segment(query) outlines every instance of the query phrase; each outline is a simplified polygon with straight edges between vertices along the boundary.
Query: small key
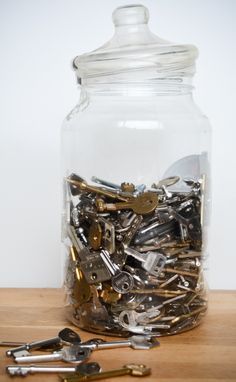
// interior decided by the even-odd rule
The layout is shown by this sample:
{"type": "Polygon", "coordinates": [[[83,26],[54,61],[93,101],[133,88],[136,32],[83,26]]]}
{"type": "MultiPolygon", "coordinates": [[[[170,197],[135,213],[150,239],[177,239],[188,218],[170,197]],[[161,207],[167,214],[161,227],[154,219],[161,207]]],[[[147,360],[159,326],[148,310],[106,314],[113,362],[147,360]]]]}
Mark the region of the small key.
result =
{"type": "Polygon", "coordinates": [[[69,178],[67,178],[67,182],[72,185],[73,190],[75,188],[76,188],[80,190],[80,191],[91,192],[98,194],[114,199],[120,200],[125,202],[126,201],[130,200],[130,197],[120,195],[123,193],[119,192],[111,191],[106,189],[94,186],[87,184],[87,182],[81,178],[81,180],[76,179],[76,180],[69,178]]]}
{"type": "Polygon", "coordinates": [[[116,248],[115,243],[115,228],[113,224],[109,221],[106,219],[102,217],[98,217],[98,222],[101,224],[103,232],[102,243],[103,248],[107,250],[110,253],[108,254],[112,254],[114,253],[116,248]]]}
{"type": "Polygon", "coordinates": [[[177,183],[178,181],[179,183],[180,177],[178,176],[172,176],[161,180],[156,184],[157,183],[152,184],[152,186],[150,187],[157,189],[161,188],[162,186],[169,187],[177,183]]]}
{"type": "MultiPolygon", "coordinates": [[[[149,312],[145,312],[139,313],[134,310],[125,310],[120,313],[119,317],[119,321],[123,328],[135,327],[139,325],[144,325],[148,324],[151,319],[154,319],[160,316],[160,314],[161,314],[159,310],[155,308],[149,310],[149,312]]],[[[158,347],[158,341],[153,344],[158,347]]],[[[138,337],[139,339],[139,336],[132,336],[134,337],[138,337]]]]}
{"type": "Polygon", "coordinates": [[[173,219],[168,222],[160,224],[151,230],[146,231],[142,232],[137,232],[134,242],[135,245],[139,245],[144,243],[151,239],[156,238],[160,238],[167,235],[167,234],[171,234],[177,232],[178,232],[179,226],[176,220],[173,219]]]}
{"type": "Polygon", "coordinates": [[[149,192],[144,193],[139,195],[135,198],[129,200],[125,202],[111,203],[106,203],[101,199],[97,199],[96,205],[97,209],[99,212],[108,211],[116,211],[124,209],[130,209],[134,212],[138,214],[142,214],[142,215],[151,213],[155,210],[158,204],[158,196],[154,193],[149,191],[149,192]]]}
{"type": "Polygon", "coordinates": [[[7,366],[6,369],[7,373],[13,376],[25,376],[29,374],[42,373],[73,373],[78,374],[78,376],[82,375],[86,375],[90,374],[97,373],[101,370],[101,368],[99,364],[95,362],[89,362],[91,363],[86,363],[80,364],[74,367],[54,366],[45,366],[39,365],[41,366],[29,365],[30,366],[13,365],[7,366]]]}
{"type": "Polygon", "coordinates": [[[121,369],[115,369],[98,373],[97,374],[85,375],[80,377],[70,376],[61,379],[65,382],[81,382],[97,380],[123,376],[125,375],[129,375],[137,377],[143,377],[151,374],[151,369],[141,364],[126,364],[128,365],[124,365],[121,369]]]}
{"type": "Polygon", "coordinates": [[[165,265],[166,261],[166,257],[162,254],[157,252],[153,252],[141,253],[131,248],[125,248],[125,250],[124,250],[126,254],[131,256],[140,261],[141,261],[143,269],[144,269],[149,273],[154,276],[158,276],[163,269],[165,265]]]}
{"type": "Polygon", "coordinates": [[[128,340],[114,341],[104,341],[104,342],[93,340],[95,341],[90,341],[86,343],[85,344],[81,343],[81,348],[87,348],[87,347],[92,350],[100,350],[116,348],[127,347],[131,347],[132,349],[139,350],[147,350],[156,347],[160,345],[159,341],[156,338],[148,336],[132,336],[127,339],[128,340]]]}
{"type": "Polygon", "coordinates": [[[92,176],[91,180],[94,182],[103,186],[105,186],[115,189],[120,190],[121,188],[121,186],[117,184],[110,182],[106,180],[101,179],[95,176],[92,176]]]}
{"type": "Polygon", "coordinates": [[[15,362],[20,363],[43,362],[58,361],[62,361],[72,363],[81,363],[85,361],[90,355],[92,351],[88,348],[83,348],[83,349],[78,345],[72,345],[69,347],[63,348],[62,350],[54,352],[53,354],[45,355],[36,355],[31,356],[15,357],[15,362]]]}
{"type": "Polygon", "coordinates": [[[56,346],[64,344],[79,343],[81,342],[80,336],[75,332],[69,328],[65,328],[59,332],[57,337],[55,337],[45,340],[37,341],[29,343],[26,343],[18,347],[16,347],[7,351],[6,354],[8,357],[18,355],[18,356],[23,355],[27,355],[29,350],[36,349],[50,349],[56,346]]]}
{"type": "Polygon", "coordinates": [[[130,227],[126,232],[123,238],[122,243],[124,248],[128,246],[133,240],[136,234],[136,233],[140,226],[143,220],[143,216],[141,215],[137,215],[132,222],[132,223],[130,227]]]}
{"type": "Polygon", "coordinates": [[[100,254],[101,257],[108,269],[112,276],[111,279],[112,286],[115,291],[122,294],[126,294],[127,293],[133,288],[134,284],[134,280],[132,276],[132,275],[127,272],[123,271],[121,271],[117,265],[111,261],[109,254],[106,250],[102,250],[100,254]]]}

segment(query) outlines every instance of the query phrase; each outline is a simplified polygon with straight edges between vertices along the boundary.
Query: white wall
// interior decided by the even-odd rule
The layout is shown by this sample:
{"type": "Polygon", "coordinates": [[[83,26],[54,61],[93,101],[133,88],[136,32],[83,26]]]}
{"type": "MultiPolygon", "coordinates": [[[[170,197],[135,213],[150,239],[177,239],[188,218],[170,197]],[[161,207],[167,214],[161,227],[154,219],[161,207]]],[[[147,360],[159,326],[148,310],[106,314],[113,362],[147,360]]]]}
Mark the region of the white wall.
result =
{"type": "MultiPolygon", "coordinates": [[[[128,0],[0,0],[0,216],[0,287],[56,287],[61,285],[60,224],[60,128],[62,120],[78,100],[78,94],[75,77],[70,66],[72,58],[78,54],[95,49],[109,39],[113,32],[111,13],[115,7],[138,1],[128,0]]],[[[140,0],[151,12],[150,26],[154,33],[172,41],[196,44],[200,51],[197,67],[195,99],[199,105],[209,117],[213,128],[213,147],[212,158],[213,180],[213,204],[211,238],[210,281],[211,288],[236,289],[235,268],[236,264],[235,241],[235,191],[236,187],[235,164],[235,132],[233,110],[236,89],[235,72],[235,22],[236,0],[140,0]]]]}

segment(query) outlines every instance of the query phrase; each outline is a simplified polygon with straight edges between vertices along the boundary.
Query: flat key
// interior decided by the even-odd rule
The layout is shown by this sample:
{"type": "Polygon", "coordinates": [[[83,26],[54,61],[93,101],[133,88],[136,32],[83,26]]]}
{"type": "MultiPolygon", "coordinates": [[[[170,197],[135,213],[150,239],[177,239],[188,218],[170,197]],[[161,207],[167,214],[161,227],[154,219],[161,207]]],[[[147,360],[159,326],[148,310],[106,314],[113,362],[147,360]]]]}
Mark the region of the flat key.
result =
{"type": "Polygon", "coordinates": [[[94,340],[95,341],[90,341],[85,344],[80,344],[81,348],[85,348],[87,347],[92,350],[99,350],[116,348],[127,347],[131,347],[132,349],[139,350],[147,350],[156,347],[160,345],[159,341],[155,338],[150,336],[132,336],[127,339],[128,340],[110,341],[106,341],[102,342],[94,340]]]}
{"type": "Polygon", "coordinates": [[[6,372],[12,376],[25,376],[29,374],[42,373],[71,373],[81,375],[86,375],[94,373],[98,373],[101,369],[99,364],[95,362],[91,362],[89,363],[81,364],[74,367],[73,366],[69,367],[59,366],[44,366],[40,365],[40,366],[31,365],[27,366],[17,365],[10,365],[6,367],[6,372]]]}
{"type": "Polygon", "coordinates": [[[8,357],[18,355],[27,355],[29,350],[38,349],[50,349],[63,344],[79,343],[82,341],[81,340],[78,334],[72,330],[68,328],[65,328],[59,332],[57,337],[54,337],[49,339],[27,343],[9,350],[5,353],[8,357]]]}
{"type": "Polygon", "coordinates": [[[83,348],[83,349],[78,345],[73,345],[71,346],[63,349],[52,354],[46,355],[25,356],[21,357],[15,357],[15,362],[20,363],[43,362],[58,361],[62,361],[72,363],[81,363],[85,361],[90,355],[91,351],[89,348],[83,348]]]}
{"type": "Polygon", "coordinates": [[[109,211],[117,211],[125,209],[130,209],[137,214],[142,214],[142,215],[151,213],[155,210],[158,204],[158,196],[154,193],[150,191],[139,195],[135,198],[130,199],[125,202],[111,203],[105,203],[103,199],[98,199],[96,203],[97,210],[100,212],[109,211]]]}
{"type": "Polygon", "coordinates": [[[141,364],[126,364],[128,365],[124,365],[121,369],[115,369],[94,374],[86,375],[79,377],[73,376],[69,376],[61,379],[65,382],[75,382],[90,381],[109,378],[118,377],[126,375],[129,375],[137,377],[142,377],[147,376],[151,374],[151,369],[141,364]]]}
{"type": "Polygon", "coordinates": [[[117,265],[111,261],[109,254],[106,250],[102,250],[100,254],[101,257],[108,270],[109,270],[112,276],[111,279],[111,283],[114,290],[118,293],[125,294],[129,292],[133,287],[134,285],[134,281],[133,277],[130,273],[123,271],[121,271],[117,265]]]}
{"type": "Polygon", "coordinates": [[[139,252],[131,248],[125,248],[125,250],[124,250],[126,254],[131,256],[140,261],[141,261],[143,269],[144,269],[149,273],[154,276],[158,276],[163,269],[165,265],[166,261],[166,257],[163,254],[156,252],[139,253],[139,252]]]}

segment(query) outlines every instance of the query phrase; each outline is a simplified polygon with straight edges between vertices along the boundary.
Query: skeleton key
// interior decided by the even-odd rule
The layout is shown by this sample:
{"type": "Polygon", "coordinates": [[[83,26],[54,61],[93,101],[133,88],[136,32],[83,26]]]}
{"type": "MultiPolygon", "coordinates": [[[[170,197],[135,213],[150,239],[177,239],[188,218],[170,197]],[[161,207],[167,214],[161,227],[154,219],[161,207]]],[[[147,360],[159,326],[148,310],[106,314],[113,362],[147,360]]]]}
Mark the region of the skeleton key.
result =
{"type": "Polygon", "coordinates": [[[163,254],[156,252],[139,253],[139,252],[131,248],[125,248],[125,250],[124,250],[127,255],[131,256],[140,261],[141,261],[143,269],[144,269],[149,273],[154,276],[158,276],[164,267],[166,262],[166,258],[163,254]]]}
{"type": "Polygon", "coordinates": [[[106,265],[108,270],[112,274],[111,281],[113,289],[117,292],[122,294],[126,294],[127,293],[133,288],[134,284],[134,280],[132,276],[132,275],[127,272],[123,271],[121,271],[117,265],[111,261],[109,254],[106,250],[102,250],[101,253],[101,257],[106,265]]]}
{"type": "Polygon", "coordinates": [[[96,374],[84,375],[80,377],[70,376],[61,379],[65,382],[82,382],[91,381],[110,378],[123,376],[125,375],[129,375],[137,377],[143,377],[151,374],[151,369],[146,367],[145,365],[139,364],[141,365],[133,364],[126,364],[128,365],[124,365],[121,369],[115,369],[107,371],[104,371],[96,374]]]}
{"type": "Polygon", "coordinates": [[[79,363],[83,362],[90,356],[91,352],[92,351],[88,348],[83,348],[83,349],[78,345],[72,345],[69,347],[67,347],[48,355],[34,355],[19,357],[15,357],[15,362],[20,363],[42,362],[57,361],[62,361],[72,363],[79,363]]]}
{"type": "Polygon", "coordinates": [[[7,366],[6,369],[7,373],[13,376],[25,376],[29,374],[42,373],[74,373],[80,375],[86,375],[90,374],[97,373],[101,370],[101,368],[99,364],[95,362],[89,362],[91,363],[86,363],[80,364],[76,366],[71,367],[57,366],[45,366],[39,365],[41,366],[29,365],[30,366],[13,365],[7,366]]]}
{"type": "Polygon", "coordinates": [[[89,341],[85,344],[81,343],[81,348],[85,348],[87,347],[91,350],[99,350],[116,348],[127,347],[131,347],[132,349],[139,350],[147,350],[158,346],[161,344],[154,337],[148,336],[132,336],[127,339],[128,340],[112,341],[102,341],[102,342],[95,340],[89,341]]]}
{"type": "Polygon", "coordinates": [[[111,191],[106,189],[90,185],[84,180],[83,179],[79,180],[75,180],[70,178],[67,178],[67,182],[71,184],[72,186],[73,187],[78,189],[83,192],[83,191],[87,192],[91,192],[105,196],[110,198],[119,200],[125,202],[131,199],[127,196],[122,196],[122,193],[120,192],[111,191]]]}
{"type": "Polygon", "coordinates": [[[158,196],[154,193],[150,191],[139,195],[136,197],[131,199],[124,202],[112,203],[105,203],[103,199],[97,199],[96,204],[97,209],[99,212],[108,211],[116,211],[124,209],[130,209],[134,211],[135,213],[145,215],[143,214],[148,214],[154,211],[156,208],[158,204],[158,196]]]}
{"type": "Polygon", "coordinates": [[[50,349],[56,346],[64,344],[79,343],[81,341],[80,337],[77,333],[72,330],[68,328],[65,328],[59,332],[57,337],[54,337],[49,339],[27,343],[24,344],[18,347],[12,348],[14,349],[9,349],[6,353],[7,357],[19,355],[25,356],[24,355],[28,356],[28,350],[35,349],[50,349]]]}

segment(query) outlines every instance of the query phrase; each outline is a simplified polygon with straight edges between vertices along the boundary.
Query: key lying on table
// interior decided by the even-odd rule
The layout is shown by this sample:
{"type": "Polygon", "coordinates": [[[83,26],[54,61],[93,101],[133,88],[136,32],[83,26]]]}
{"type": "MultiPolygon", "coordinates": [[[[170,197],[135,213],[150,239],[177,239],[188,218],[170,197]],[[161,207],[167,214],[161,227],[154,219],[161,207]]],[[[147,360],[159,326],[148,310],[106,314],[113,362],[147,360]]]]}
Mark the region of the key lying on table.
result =
{"type": "Polygon", "coordinates": [[[91,363],[86,363],[78,365],[74,367],[70,366],[71,367],[57,366],[42,366],[28,365],[30,366],[13,365],[7,366],[6,369],[7,373],[13,376],[25,376],[29,374],[42,373],[69,373],[78,374],[78,376],[82,375],[86,375],[94,373],[98,373],[101,369],[99,364],[95,362],[89,362],[91,363]]]}
{"type": "Polygon", "coordinates": [[[61,361],[73,363],[79,363],[83,362],[90,356],[91,352],[91,351],[88,347],[86,348],[81,348],[80,345],[71,345],[70,347],[66,347],[61,350],[55,352],[51,354],[45,355],[34,355],[19,357],[15,357],[15,362],[20,363],[42,362],[55,361],[61,361]]]}
{"type": "Polygon", "coordinates": [[[141,364],[140,365],[136,364],[128,364],[123,366],[123,367],[119,369],[115,369],[94,374],[80,376],[76,376],[72,375],[67,377],[61,377],[61,379],[65,382],[75,382],[90,381],[115,377],[121,377],[119,376],[129,375],[139,377],[143,377],[151,374],[151,369],[141,364]]]}
{"type": "Polygon", "coordinates": [[[130,337],[126,340],[114,341],[103,341],[99,339],[94,339],[85,343],[81,343],[80,347],[83,349],[84,348],[88,348],[92,350],[98,350],[125,347],[130,347],[136,350],[147,350],[156,347],[160,345],[159,341],[155,338],[150,336],[135,336],[135,335],[130,337]]]}
{"type": "Polygon", "coordinates": [[[65,328],[59,332],[57,337],[54,337],[49,339],[27,343],[9,350],[5,353],[8,357],[17,355],[18,356],[27,356],[28,354],[28,350],[37,349],[52,349],[56,347],[58,348],[62,347],[62,344],[71,344],[80,343],[81,341],[80,337],[77,333],[72,330],[68,328],[65,328]]]}

